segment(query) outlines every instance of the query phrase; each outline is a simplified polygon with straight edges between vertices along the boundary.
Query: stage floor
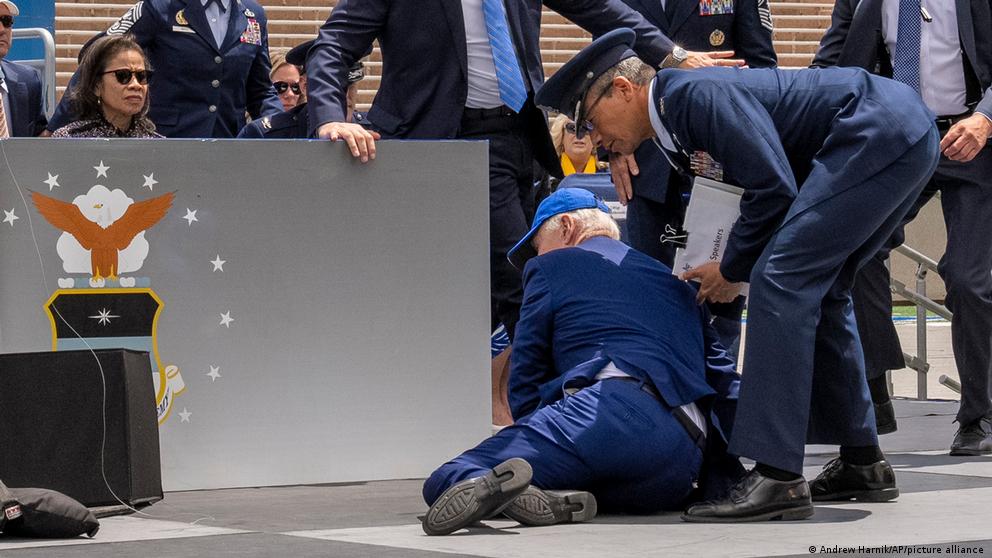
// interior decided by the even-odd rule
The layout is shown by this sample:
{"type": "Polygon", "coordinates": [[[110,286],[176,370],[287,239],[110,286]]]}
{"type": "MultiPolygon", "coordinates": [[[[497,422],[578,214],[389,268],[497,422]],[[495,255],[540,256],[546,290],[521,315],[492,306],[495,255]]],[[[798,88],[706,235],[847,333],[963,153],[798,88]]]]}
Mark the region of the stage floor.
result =
{"type": "MultiPolygon", "coordinates": [[[[732,525],[683,524],[675,513],[645,517],[600,516],[593,523],[542,528],[523,528],[509,520],[494,521],[447,537],[426,537],[420,527],[419,516],[424,512],[419,479],[331,485],[174,492],[140,514],[105,519],[95,540],[39,541],[0,539],[0,556],[16,558],[211,557],[448,557],[452,556],[526,558],[534,556],[571,558],[627,556],[809,556],[814,546],[817,554],[840,547],[918,546],[940,547],[942,556],[982,548],[984,556],[992,552],[992,457],[950,458],[945,453],[955,431],[952,421],[958,403],[896,400],[899,432],[882,437],[882,445],[896,470],[901,496],[895,503],[816,505],[816,514],[807,521],[732,525]]],[[[809,445],[806,478],[813,478],[835,449],[809,445]]]]}

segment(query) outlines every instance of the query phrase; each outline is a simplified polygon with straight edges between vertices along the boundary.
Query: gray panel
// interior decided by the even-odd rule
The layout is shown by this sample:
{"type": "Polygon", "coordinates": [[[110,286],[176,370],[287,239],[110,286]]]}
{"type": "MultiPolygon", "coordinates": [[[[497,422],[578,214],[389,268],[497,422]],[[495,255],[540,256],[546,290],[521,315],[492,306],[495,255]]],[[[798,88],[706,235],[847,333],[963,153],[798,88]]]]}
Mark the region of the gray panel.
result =
{"type": "Polygon", "coordinates": [[[50,350],[52,333],[43,306],[63,278],[85,279],[85,274],[64,272],[56,247],[60,232],[23,201],[34,190],[66,202],[100,184],[140,201],[175,190],[175,206],[145,235],[150,247],[143,266],[128,277],[147,278],[164,305],[158,324],[158,347],[162,365],[177,365],[186,386],[161,429],[164,484],[167,490],[416,477],[428,474],[436,465],[484,437],[489,425],[488,288],[488,177],[484,142],[380,142],[377,159],[366,166],[353,161],[342,144],[315,142],[6,140],[1,142],[0,207],[19,219],[0,223],[0,349],[4,352],[50,350]],[[210,262],[218,255],[226,262],[218,272],[210,262]],[[197,211],[195,223],[182,219],[189,209],[197,211]],[[216,381],[206,375],[212,365],[220,369],[216,381]],[[108,167],[107,176],[96,178],[100,163],[108,167]],[[221,324],[221,314],[234,318],[227,328],[221,324]],[[58,187],[50,186],[49,175],[58,175],[58,187]]]}

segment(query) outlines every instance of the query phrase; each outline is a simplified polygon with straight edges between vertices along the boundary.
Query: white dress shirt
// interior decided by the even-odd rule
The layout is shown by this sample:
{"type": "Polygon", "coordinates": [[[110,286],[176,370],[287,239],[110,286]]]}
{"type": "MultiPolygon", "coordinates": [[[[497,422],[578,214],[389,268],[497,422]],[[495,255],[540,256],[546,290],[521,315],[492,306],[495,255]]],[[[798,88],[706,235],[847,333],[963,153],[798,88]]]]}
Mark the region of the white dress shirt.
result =
{"type": "Polygon", "coordinates": [[[468,76],[468,93],[466,103],[466,108],[495,108],[504,104],[499,95],[499,87],[481,0],[461,0],[466,37],[468,76]]]}

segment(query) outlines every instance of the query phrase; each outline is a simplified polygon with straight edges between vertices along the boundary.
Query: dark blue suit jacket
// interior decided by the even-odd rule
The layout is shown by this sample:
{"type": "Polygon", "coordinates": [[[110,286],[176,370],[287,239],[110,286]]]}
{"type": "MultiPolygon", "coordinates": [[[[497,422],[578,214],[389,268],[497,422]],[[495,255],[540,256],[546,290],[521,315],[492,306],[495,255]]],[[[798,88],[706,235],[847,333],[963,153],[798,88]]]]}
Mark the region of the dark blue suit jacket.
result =
{"type": "MultiPolygon", "coordinates": [[[[222,45],[216,45],[200,0],[144,0],[133,7],[108,30],[108,34],[128,33],[143,47],[155,73],[149,87],[150,103],[149,118],[155,123],[157,131],[167,137],[182,138],[232,138],[246,123],[245,112],[255,118],[283,110],[271,84],[266,17],[263,8],[254,0],[233,0],[228,30],[222,45]]],[[[53,130],[68,123],[72,116],[65,95],[48,129],[53,130]]]]}
{"type": "MultiPolygon", "coordinates": [[[[777,57],[773,46],[771,21],[766,0],[733,0],[733,12],[714,15],[700,15],[700,0],[667,0],[666,7],[672,9],[663,9],[660,0],[622,0],[642,15],[675,43],[688,50],[697,51],[734,50],[736,57],[744,59],[749,67],[771,67],[777,65],[777,57]],[[716,40],[722,40],[721,44],[715,44],[716,40]]],[[[632,177],[635,194],[659,202],[665,202],[671,168],[661,155],[651,151],[655,147],[648,145],[637,151],[637,161],[641,173],[632,177]]]]}
{"type": "MultiPolygon", "coordinates": [[[[870,72],[890,77],[892,73],[891,58],[886,48],[882,34],[882,0],[837,0],[833,11],[831,26],[824,36],[812,64],[819,67],[834,66],[851,66],[863,68],[870,72]]],[[[992,0],[954,0],[955,2],[967,89],[967,102],[977,110],[992,118],[992,0]]]]}
{"type": "MultiPolygon", "coordinates": [[[[383,72],[378,91],[367,117],[372,127],[388,138],[446,139],[457,137],[467,96],[467,54],[465,30],[460,0],[341,0],[319,32],[318,40],[310,52],[307,66],[311,130],[331,121],[344,121],[348,69],[369,50],[375,38],[382,48],[383,72]]],[[[656,65],[672,50],[672,43],[641,17],[617,0],[546,0],[545,4],[593,33],[602,34],[617,27],[631,27],[639,34],[635,49],[647,62],[656,65]]],[[[543,82],[544,76],[540,53],[539,38],[542,3],[538,0],[515,0],[506,3],[510,29],[530,90],[535,92],[543,82]]],[[[547,169],[560,168],[550,140],[544,115],[529,100],[524,109],[538,150],[537,158],[547,169]]]]}
{"type": "MultiPolygon", "coordinates": [[[[724,181],[746,189],[741,203],[741,217],[733,227],[721,265],[722,276],[733,282],[748,281],[751,269],[774,232],[784,220],[861,183],[897,159],[931,130],[934,118],[915,91],[899,82],[870,75],[861,69],[847,68],[804,70],[706,68],[695,70],[661,70],[655,79],[652,103],[659,108],[662,124],[676,139],[676,151],[667,153],[673,162],[689,173],[689,154],[703,150],[722,166],[724,181]],[[816,186],[802,187],[811,172],[829,173],[829,179],[815,181],[816,186]],[[797,199],[801,187],[804,195],[797,199]]],[[[844,229],[843,223],[835,224],[840,235],[844,229]]]]}
{"type": "Polygon", "coordinates": [[[37,71],[33,68],[5,60],[0,61],[7,86],[11,113],[7,115],[8,130],[11,137],[36,137],[45,130],[47,119],[44,111],[43,94],[41,81],[37,71]]]}

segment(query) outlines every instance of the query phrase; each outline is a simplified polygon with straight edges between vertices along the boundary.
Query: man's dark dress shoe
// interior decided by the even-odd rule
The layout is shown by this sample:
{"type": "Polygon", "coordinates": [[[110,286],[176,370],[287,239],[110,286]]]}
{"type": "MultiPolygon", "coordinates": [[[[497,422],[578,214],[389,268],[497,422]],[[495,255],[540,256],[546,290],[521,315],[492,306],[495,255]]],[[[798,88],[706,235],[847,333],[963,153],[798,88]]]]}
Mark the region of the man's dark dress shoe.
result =
{"type": "Polygon", "coordinates": [[[950,456],[977,456],[992,453],[992,416],[986,416],[961,427],[956,434],[950,449],[950,456]]]}
{"type": "Polygon", "coordinates": [[[884,459],[870,465],[855,465],[844,462],[841,458],[835,458],[824,466],[823,470],[810,485],[813,501],[854,500],[868,502],[880,502],[892,500],[900,496],[895,484],[895,475],[889,463],[884,459]]]}
{"type": "Polygon", "coordinates": [[[877,431],[878,435],[888,434],[897,431],[897,421],[895,416],[894,407],[891,400],[878,404],[874,404],[874,408],[877,431]]]}
{"type": "Polygon", "coordinates": [[[535,526],[544,526],[570,522],[582,522],[591,520],[596,516],[597,510],[596,498],[590,493],[583,491],[558,491],[544,490],[531,486],[513,500],[503,511],[504,515],[524,525],[535,526]]]}
{"type": "Polygon", "coordinates": [[[465,480],[455,484],[445,491],[429,509],[423,520],[423,530],[429,535],[445,535],[499,513],[517,497],[527,489],[532,477],[532,468],[525,460],[518,458],[511,458],[494,467],[492,471],[483,476],[465,480]]]}
{"type": "Polygon", "coordinates": [[[686,522],[725,523],[763,521],[776,519],[787,520],[796,520],[808,518],[814,513],[811,501],[809,487],[805,479],[801,477],[791,481],[780,481],[764,476],[753,469],[732,488],[728,496],[719,500],[692,505],[681,517],[686,522]]]}

